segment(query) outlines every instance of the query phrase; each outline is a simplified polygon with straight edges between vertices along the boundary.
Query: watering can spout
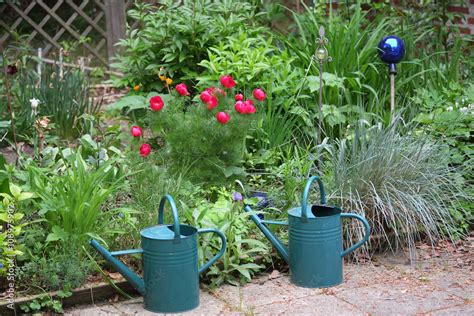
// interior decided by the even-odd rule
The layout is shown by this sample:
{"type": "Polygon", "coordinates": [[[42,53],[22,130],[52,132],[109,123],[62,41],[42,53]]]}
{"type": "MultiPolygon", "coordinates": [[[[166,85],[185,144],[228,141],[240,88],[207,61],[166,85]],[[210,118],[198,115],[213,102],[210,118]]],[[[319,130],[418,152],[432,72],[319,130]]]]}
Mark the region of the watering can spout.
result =
{"type": "MultiPolygon", "coordinates": [[[[124,264],[119,260],[115,258],[113,253],[110,252],[98,243],[96,240],[92,239],[89,244],[96,249],[120,274],[124,276],[124,277],[141,295],[145,295],[145,285],[143,280],[137,275],[133,272],[124,264]]],[[[125,251],[121,251],[114,253],[118,255],[143,252],[140,250],[127,250],[125,251]]]]}
{"type": "MultiPolygon", "coordinates": [[[[257,226],[263,233],[276,249],[287,263],[289,263],[289,256],[288,249],[283,244],[268,228],[265,224],[266,221],[262,221],[252,210],[248,204],[244,208],[245,211],[251,213],[250,218],[254,221],[257,226]]],[[[288,223],[282,222],[271,222],[271,224],[286,224],[288,223]]]]}

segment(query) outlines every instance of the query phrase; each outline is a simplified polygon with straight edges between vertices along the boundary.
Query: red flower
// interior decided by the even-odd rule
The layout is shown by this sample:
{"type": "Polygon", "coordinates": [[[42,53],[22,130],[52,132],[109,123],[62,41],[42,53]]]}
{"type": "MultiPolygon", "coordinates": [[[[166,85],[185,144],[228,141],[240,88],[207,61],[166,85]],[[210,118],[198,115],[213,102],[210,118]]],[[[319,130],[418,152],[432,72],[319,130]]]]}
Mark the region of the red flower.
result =
{"type": "Polygon", "coordinates": [[[243,102],[244,106],[244,113],[242,114],[252,114],[256,112],[256,109],[254,105],[252,100],[245,100],[247,101],[243,102]]]}
{"type": "Polygon", "coordinates": [[[261,101],[265,100],[266,96],[265,92],[261,89],[258,88],[253,90],[253,95],[256,100],[261,101]]]}
{"type": "Polygon", "coordinates": [[[230,119],[230,115],[225,112],[218,112],[216,116],[216,118],[219,123],[223,125],[227,124],[227,123],[230,119]]]}
{"type": "Polygon", "coordinates": [[[236,84],[231,75],[225,75],[220,78],[220,82],[224,87],[229,89],[234,87],[236,84]]]}
{"type": "Polygon", "coordinates": [[[211,96],[211,97],[208,102],[205,103],[208,105],[207,108],[208,110],[212,110],[214,108],[218,105],[218,100],[215,96],[211,96]]]}
{"type": "Polygon", "coordinates": [[[151,150],[151,146],[149,144],[145,143],[140,146],[140,154],[142,157],[146,157],[150,154],[151,150]]]}
{"type": "Polygon", "coordinates": [[[142,134],[142,128],[138,126],[132,126],[131,131],[132,136],[135,137],[140,137],[142,134]]]}
{"type": "Polygon", "coordinates": [[[200,94],[200,98],[202,102],[207,103],[208,103],[213,96],[212,96],[211,92],[208,91],[209,88],[207,89],[200,94]]]}
{"type": "Polygon", "coordinates": [[[211,110],[218,105],[218,99],[208,91],[209,88],[207,89],[201,93],[200,98],[204,103],[208,105],[207,109],[210,110],[211,110]]]}
{"type": "Polygon", "coordinates": [[[235,96],[235,100],[238,101],[242,101],[244,97],[243,96],[242,94],[236,94],[235,96]]]}
{"type": "Polygon", "coordinates": [[[189,93],[185,84],[183,83],[177,84],[175,88],[176,90],[180,95],[185,96],[189,95],[189,93]]]}
{"type": "Polygon", "coordinates": [[[159,111],[163,108],[164,104],[164,103],[161,97],[159,96],[155,96],[150,99],[150,107],[152,111],[159,111]]]}
{"type": "Polygon", "coordinates": [[[246,114],[246,107],[245,103],[241,101],[238,101],[236,102],[234,107],[237,112],[241,114],[246,114]]]}

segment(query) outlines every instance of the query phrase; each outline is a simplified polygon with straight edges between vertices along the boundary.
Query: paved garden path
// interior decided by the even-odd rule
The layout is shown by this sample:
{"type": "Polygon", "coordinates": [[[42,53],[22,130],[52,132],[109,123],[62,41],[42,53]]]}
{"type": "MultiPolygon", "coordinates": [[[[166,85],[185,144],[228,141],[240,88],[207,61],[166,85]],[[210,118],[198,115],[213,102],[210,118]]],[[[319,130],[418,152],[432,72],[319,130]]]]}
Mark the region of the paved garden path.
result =
{"type": "MultiPolygon", "coordinates": [[[[442,315],[474,315],[474,291],[473,246],[472,242],[462,244],[454,250],[443,247],[443,251],[421,246],[418,264],[410,265],[408,260],[400,256],[378,256],[368,263],[358,264],[346,264],[344,281],[342,285],[327,289],[309,289],[299,288],[291,284],[287,274],[281,274],[276,271],[268,275],[261,276],[245,286],[239,287],[224,285],[215,290],[201,290],[201,303],[198,308],[183,315],[310,315],[410,315],[419,314],[442,315]]],[[[98,304],[93,307],[76,308],[66,311],[66,315],[154,315],[142,309],[142,298],[111,303],[98,304]]]]}

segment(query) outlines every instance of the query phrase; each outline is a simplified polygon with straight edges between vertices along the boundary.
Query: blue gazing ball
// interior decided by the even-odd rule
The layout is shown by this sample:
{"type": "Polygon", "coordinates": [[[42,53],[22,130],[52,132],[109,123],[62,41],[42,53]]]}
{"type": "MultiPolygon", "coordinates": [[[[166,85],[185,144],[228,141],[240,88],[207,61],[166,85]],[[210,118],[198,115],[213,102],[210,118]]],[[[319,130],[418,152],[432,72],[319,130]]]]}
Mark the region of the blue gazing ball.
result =
{"type": "Polygon", "coordinates": [[[397,63],[404,57],[405,51],[405,46],[403,40],[396,36],[391,35],[384,38],[380,41],[378,46],[379,52],[379,56],[381,60],[387,63],[397,63]]]}

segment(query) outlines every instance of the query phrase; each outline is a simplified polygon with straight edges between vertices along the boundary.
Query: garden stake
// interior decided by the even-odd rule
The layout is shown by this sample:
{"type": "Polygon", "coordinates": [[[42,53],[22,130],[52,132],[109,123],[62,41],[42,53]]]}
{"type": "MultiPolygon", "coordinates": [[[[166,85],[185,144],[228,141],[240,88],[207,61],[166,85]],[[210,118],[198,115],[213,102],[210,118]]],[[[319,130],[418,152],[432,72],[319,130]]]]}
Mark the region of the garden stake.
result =
{"type": "Polygon", "coordinates": [[[319,120],[318,129],[319,127],[317,142],[318,145],[321,139],[322,129],[322,123],[323,119],[322,114],[322,109],[323,75],[323,63],[326,61],[330,62],[332,59],[328,56],[328,52],[325,45],[328,43],[328,39],[325,36],[325,30],[323,26],[321,26],[319,32],[320,38],[317,39],[317,43],[318,45],[313,58],[315,58],[319,63],[319,120]]]}
{"type": "Polygon", "coordinates": [[[199,305],[199,274],[206,270],[222,256],[226,249],[226,239],[222,232],[212,228],[200,229],[179,223],[177,210],[173,198],[166,194],[160,201],[158,216],[158,225],[146,228],[141,231],[141,241],[142,249],[135,249],[109,252],[94,239],[89,242],[117,271],[123,275],[144,298],[144,308],[152,312],[171,313],[181,312],[193,309],[199,305]],[[199,233],[216,233],[222,240],[221,250],[211,260],[202,266],[198,268],[198,258],[197,237],[199,233]],[[143,280],[119,260],[114,257],[131,254],[143,253],[143,280]],[[170,204],[174,220],[173,224],[163,224],[163,216],[164,206],[167,200],[170,204]]]}
{"type": "Polygon", "coordinates": [[[361,246],[368,240],[370,233],[370,227],[367,221],[359,215],[350,213],[341,213],[341,208],[326,205],[326,198],[323,184],[319,177],[313,176],[306,183],[300,207],[293,208],[288,211],[289,222],[268,221],[262,220],[252,210],[248,204],[243,209],[250,213],[250,217],[273,245],[290,267],[290,279],[293,284],[302,287],[310,288],[331,287],[343,282],[343,257],[361,246]],[[364,238],[347,249],[343,250],[341,218],[354,218],[359,220],[364,224],[365,232],[364,238]],[[289,245],[287,249],[267,227],[266,224],[289,225],[289,245]],[[321,205],[308,205],[307,201],[311,184],[315,180],[319,183],[321,205]]]}
{"type": "Polygon", "coordinates": [[[379,55],[380,59],[389,65],[390,87],[390,91],[391,119],[393,119],[394,112],[395,108],[395,77],[397,73],[396,64],[404,57],[405,51],[404,42],[398,37],[392,35],[384,38],[380,41],[378,46],[379,50],[379,55]]]}

